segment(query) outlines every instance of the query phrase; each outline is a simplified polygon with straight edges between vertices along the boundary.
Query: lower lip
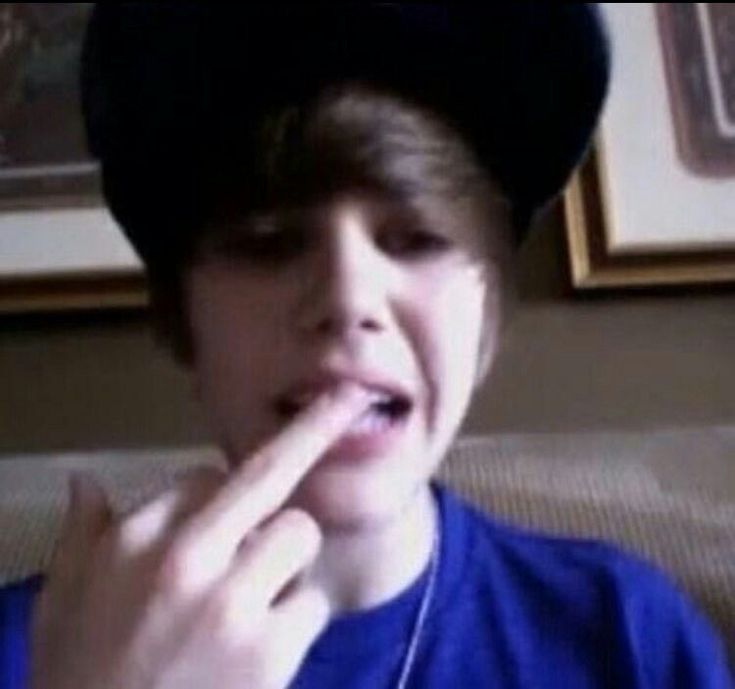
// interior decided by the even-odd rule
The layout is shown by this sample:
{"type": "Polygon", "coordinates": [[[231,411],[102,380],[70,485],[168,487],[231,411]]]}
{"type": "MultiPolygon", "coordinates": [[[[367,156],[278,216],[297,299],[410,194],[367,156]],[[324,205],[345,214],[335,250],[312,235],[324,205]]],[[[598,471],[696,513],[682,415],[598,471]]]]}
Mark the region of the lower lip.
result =
{"type": "Polygon", "coordinates": [[[324,456],[322,461],[358,461],[379,456],[384,454],[395,446],[405,430],[413,413],[409,412],[398,418],[391,419],[388,423],[378,428],[367,431],[347,432],[336,442],[324,456]]]}
{"type": "Polygon", "coordinates": [[[398,442],[409,423],[412,416],[412,410],[400,417],[391,419],[387,424],[381,423],[379,427],[373,429],[353,432],[347,431],[324,455],[321,462],[338,461],[360,461],[381,456],[393,448],[398,442]]]}

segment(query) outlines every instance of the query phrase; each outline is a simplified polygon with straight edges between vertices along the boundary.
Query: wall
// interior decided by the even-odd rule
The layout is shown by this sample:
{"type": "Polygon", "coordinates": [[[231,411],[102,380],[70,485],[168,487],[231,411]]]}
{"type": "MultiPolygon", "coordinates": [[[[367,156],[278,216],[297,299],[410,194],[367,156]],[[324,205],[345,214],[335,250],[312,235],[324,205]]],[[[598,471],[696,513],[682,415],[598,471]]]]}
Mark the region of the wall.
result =
{"type": "MultiPolygon", "coordinates": [[[[735,411],[735,291],[727,289],[686,292],[578,296],[569,290],[561,225],[557,215],[547,217],[519,255],[520,302],[488,382],[479,393],[464,425],[467,432],[596,429],[638,429],[734,423],[735,411]]],[[[187,379],[152,343],[143,314],[109,314],[0,319],[0,454],[57,450],[182,445],[206,440],[206,431],[189,394],[187,379]]]]}
{"type": "Polygon", "coordinates": [[[466,423],[467,431],[541,431],[641,429],[728,424],[735,422],[735,288],[728,286],[688,289],[664,289],[577,294],[570,288],[561,215],[556,209],[525,245],[519,258],[519,279],[522,302],[505,337],[493,374],[476,400],[466,423]]]}

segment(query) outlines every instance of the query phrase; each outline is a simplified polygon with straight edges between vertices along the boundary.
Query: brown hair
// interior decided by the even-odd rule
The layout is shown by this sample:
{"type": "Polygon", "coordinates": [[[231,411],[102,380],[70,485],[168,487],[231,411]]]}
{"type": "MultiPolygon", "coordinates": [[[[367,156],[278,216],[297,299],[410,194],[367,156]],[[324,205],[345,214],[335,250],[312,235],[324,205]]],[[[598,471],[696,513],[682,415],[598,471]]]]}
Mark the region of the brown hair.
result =
{"type": "Polygon", "coordinates": [[[477,224],[484,242],[478,255],[494,279],[495,314],[507,311],[512,283],[508,275],[512,250],[509,205],[459,134],[446,121],[399,96],[355,83],[337,85],[302,103],[286,105],[264,117],[260,129],[253,133],[241,150],[236,140],[217,174],[217,196],[208,220],[196,229],[189,250],[172,254],[182,258],[166,266],[148,266],[156,338],[171,348],[177,361],[190,366],[193,356],[183,285],[187,269],[222,239],[223,228],[241,227],[250,219],[270,209],[311,203],[339,192],[362,189],[377,190],[392,197],[419,214],[437,206],[457,222],[477,224]],[[226,221],[238,217],[237,225],[226,221]]]}

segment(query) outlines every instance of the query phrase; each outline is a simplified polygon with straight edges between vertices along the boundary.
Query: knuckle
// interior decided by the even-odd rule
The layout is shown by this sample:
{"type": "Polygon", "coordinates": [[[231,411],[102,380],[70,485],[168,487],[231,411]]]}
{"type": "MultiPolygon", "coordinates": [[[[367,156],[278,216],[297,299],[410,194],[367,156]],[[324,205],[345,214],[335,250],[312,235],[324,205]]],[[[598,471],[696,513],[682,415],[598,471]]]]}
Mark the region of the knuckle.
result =
{"type": "Polygon", "coordinates": [[[291,531],[289,535],[288,541],[294,557],[303,564],[314,560],[317,556],[321,548],[323,540],[322,532],[320,527],[315,519],[305,511],[295,509],[288,518],[291,523],[291,531]]]}
{"type": "Polygon", "coordinates": [[[238,622],[232,608],[224,596],[220,595],[211,596],[207,609],[207,626],[208,630],[217,640],[219,645],[223,645],[228,648],[233,648],[237,645],[241,644],[243,640],[238,629],[238,622]]]}
{"type": "Polygon", "coordinates": [[[216,640],[217,645],[226,652],[243,653],[249,649],[252,654],[257,657],[257,635],[253,633],[253,629],[257,624],[257,619],[252,610],[236,605],[225,592],[219,591],[210,596],[206,608],[206,626],[208,634],[216,640]]]}
{"type": "MultiPolygon", "coordinates": [[[[160,536],[163,525],[160,516],[151,514],[152,507],[150,505],[131,512],[119,520],[114,528],[110,544],[117,556],[123,559],[139,555],[150,548],[160,536]]],[[[165,495],[157,499],[160,501],[171,496],[165,495]]]]}
{"type": "Polygon", "coordinates": [[[123,557],[133,554],[137,550],[137,546],[140,539],[140,530],[133,514],[121,520],[115,527],[111,535],[111,545],[116,555],[123,557]]]}
{"type": "Polygon", "coordinates": [[[111,528],[105,541],[104,546],[105,553],[103,557],[109,557],[117,561],[122,560],[133,553],[135,542],[135,531],[131,526],[131,518],[127,517],[117,521],[111,528]]]}
{"type": "Polygon", "coordinates": [[[280,518],[285,529],[289,531],[293,537],[299,542],[307,543],[311,545],[320,544],[322,539],[322,534],[321,529],[317,521],[307,511],[297,508],[286,508],[281,513],[280,518]]]}
{"type": "Polygon", "coordinates": [[[195,581],[195,576],[194,562],[189,549],[185,544],[175,543],[162,556],[156,572],[155,583],[158,592],[176,596],[183,597],[192,592],[195,581]]]}

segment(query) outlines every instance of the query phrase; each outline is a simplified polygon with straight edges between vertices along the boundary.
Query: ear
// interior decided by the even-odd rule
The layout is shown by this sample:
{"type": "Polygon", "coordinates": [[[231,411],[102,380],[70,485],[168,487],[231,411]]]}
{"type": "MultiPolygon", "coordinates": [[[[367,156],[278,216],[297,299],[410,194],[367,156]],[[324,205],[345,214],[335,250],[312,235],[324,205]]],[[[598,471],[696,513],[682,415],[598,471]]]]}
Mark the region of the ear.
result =
{"type": "MultiPolygon", "coordinates": [[[[493,362],[495,358],[496,348],[496,336],[488,337],[484,331],[480,344],[478,352],[476,371],[473,386],[473,392],[483,385],[491,368],[493,362]]],[[[485,331],[492,330],[489,328],[485,328],[485,331]]]]}
{"type": "Polygon", "coordinates": [[[501,325],[499,321],[501,314],[496,301],[486,297],[486,301],[481,334],[479,340],[475,376],[473,386],[473,393],[484,383],[491,369],[496,356],[500,337],[501,325]]]}

